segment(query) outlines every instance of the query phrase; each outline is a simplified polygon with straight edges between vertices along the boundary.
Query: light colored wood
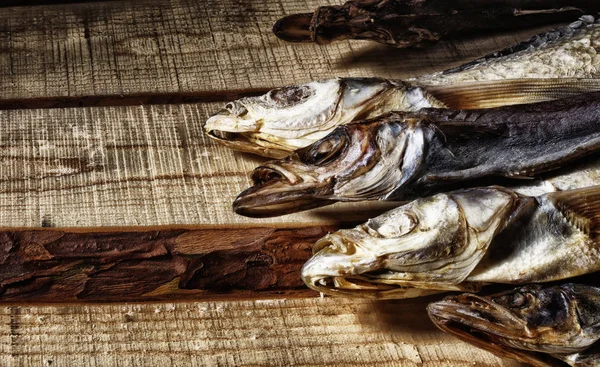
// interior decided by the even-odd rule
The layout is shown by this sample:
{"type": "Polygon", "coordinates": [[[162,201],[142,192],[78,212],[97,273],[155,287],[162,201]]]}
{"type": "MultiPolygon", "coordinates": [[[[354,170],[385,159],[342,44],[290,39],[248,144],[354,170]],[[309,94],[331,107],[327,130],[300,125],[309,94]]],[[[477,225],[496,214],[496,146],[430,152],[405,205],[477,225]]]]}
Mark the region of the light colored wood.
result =
{"type": "Polygon", "coordinates": [[[3,227],[39,228],[43,226],[64,227],[158,226],[189,225],[259,225],[285,223],[294,225],[331,223],[340,221],[335,214],[342,210],[346,212],[345,220],[362,220],[377,212],[379,207],[388,208],[393,204],[375,204],[363,203],[339,205],[284,217],[258,220],[242,217],[231,212],[231,204],[236,195],[251,185],[249,174],[263,159],[237,153],[214,143],[203,134],[202,125],[210,113],[218,109],[216,104],[191,104],[187,105],[169,105],[0,111],[2,126],[0,133],[0,208],[3,227]]]}
{"type": "Polygon", "coordinates": [[[399,50],[363,41],[345,41],[325,46],[286,43],[277,39],[270,30],[276,19],[288,14],[311,11],[321,5],[340,4],[344,1],[322,0],[284,0],[259,2],[250,0],[212,0],[208,1],[178,0],[137,1],[131,0],[81,4],[4,9],[0,15],[0,83],[3,87],[1,99],[19,101],[38,98],[109,96],[162,93],[199,93],[212,100],[225,99],[236,91],[270,88],[336,76],[373,76],[400,78],[438,70],[495,50],[538,33],[541,28],[502,35],[477,37],[452,43],[442,43],[428,50],[399,50]]]}
{"type": "Polygon", "coordinates": [[[203,303],[165,303],[161,304],[54,307],[0,307],[0,365],[9,366],[255,366],[421,366],[426,367],[519,366],[516,362],[504,361],[437,331],[423,312],[425,305],[424,301],[378,302],[325,298],[203,303]]]}
{"type": "MultiPolygon", "coordinates": [[[[212,100],[226,101],[232,95],[335,76],[374,76],[400,78],[446,68],[536,34],[539,29],[440,44],[430,50],[398,50],[359,41],[346,41],[326,46],[286,44],[271,35],[271,24],[281,16],[343,1],[313,0],[250,1],[132,0],[0,10],[0,82],[3,99],[27,106],[29,100],[45,99],[48,106],[60,105],[63,97],[85,105],[102,102],[88,97],[112,97],[108,103],[119,103],[114,97],[188,93],[212,100]]],[[[221,104],[142,106],[0,111],[0,213],[2,230],[34,231],[51,225],[73,232],[97,230],[117,234],[143,226],[190,227],[198,231],[209,226],[233,228],[321,225],[335,222],[338,210],[372,216],[359,205],[344,209],[334,207],[277,219],[251,220],[231,214],[230,202],[249,182],[247,174],[261,160],[231,152],[206,140],[201,129],[202,122],[221,104]]],[[[0,366],[124,366],[277,365],[512,366],[516,363],[504,362],[435,330],[424,313],[426,300],[376,303],[358,300],[308,298],[234,302],[88,305],[42,307],[38,306],[0,307],[0,366]]],[[[31,242],[14,242],[13,255],[31,242]]]]}

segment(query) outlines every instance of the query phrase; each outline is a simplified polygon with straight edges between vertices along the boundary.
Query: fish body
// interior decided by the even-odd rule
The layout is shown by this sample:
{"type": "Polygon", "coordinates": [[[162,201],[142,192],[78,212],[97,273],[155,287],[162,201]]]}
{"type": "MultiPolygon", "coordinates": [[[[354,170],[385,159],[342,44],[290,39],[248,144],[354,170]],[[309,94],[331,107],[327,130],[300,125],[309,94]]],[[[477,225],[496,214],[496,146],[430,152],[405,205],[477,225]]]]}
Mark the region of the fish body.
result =
{"type": "Polygon", "coordinates": [[[600,288],[592,286],[568,283],[563,285],[551,286],[529,285],[509,291],[484,297],[471,294],[452,296],[428,305],[428,312],[431,319],[440,329],[456,336],[462,340],[494,353],[498,356],[516,359],[534,366],[547,367],[562,366],[587,367],[600,365],[600,288]]]}
{"type": "Polygon", "coordinates": [[[374,298],[410,298],[443,291],[477,291],[483,285],[492,283],[515,284],[556,281],[594,272],[600,270],[600,185],[576,190],[554,192],[535,197],[523,196],[510,189],[499,187],[476,188],[440,194],[412,201],[352,229],[344,229],[328,235],[317,242],[313,249],[314,255],[305,265],[302,271],[303,280],[311,288],[327,294],[374,298]]]}
{"type": "Polygon", "coordinates": [[[461,109],[489,108],[505,105],[529,103],[551,100],[600,89],[600,79],[596,79],[600,65],[600,25],[593,17],[585,16],[573,24],[553,30],[456,68],[406,81],[393,81],[376,78],[341,78],[319,81],[276,89],[257,97],[245,97],[229,103],[218,113],[207,120],[204,128],[209,137],[234,149],[280,159],[295,150],[307,146],[324,137],[338,126],[355,121],[374,117],[390,111],[414,112],[426,107],[461,109]]]}
{"type": "Polygon", "coordinates": [[[245,97],[227,104],[223,110],[208,120],[204,128],[210,137],[236,150],[272,157],[285,157],[291,151],[307,146],[329,134],[336,127],[358,119],[374,117],[391,110],[416,111],[426,107],[444,107],[442,103],[422,90],[400,81],[396,82],[378,78],[338,78],[271,90],[267,94],[257,97],[245,97]]]}
{"type": "Polygon", "coordinates": [[[591,154],[600,148],[600,93],[590,93],[557,101],[480,110],[458,111],[443,109],[424,109],[417,113],[391,113],[372,120],[340,126],[325,138],[280,160],[269,162],[255,169],[252,176],[255,185],[240,194],[233,204],[234,210],[241,215],[263,217],[285,214],[342,201],[379,200],[407,200],[445,190],[457,184],[467,185],[478,180],[503,177],[514,178],[532,177],[553,170],[591,154]]]}
{"type": "Polygon", "coordinates": [[[584,78],[595,77],[599,75],[600,56],[597,51],[600,50],[600,28],[596,20],[591,16],[584,16],[578,21],[568,26],[560,27],[545,33],[535,36],[528,40],[508,47],[454,68],[407,80],[418,85],[427,86],[501,80],[536,79],[541,75],[554,78],[584,78]]]}
{"type": "Polygon", "coordinates": [[[430,0],[421,1],[389,0],[384,1],[352,0],[340,6],[321,6],[314,13],[294,14],[280,19],[273,27],[274,33],[283,40],[294,42],[313,42],[319,44],[326,44],[336,41],[348,39],[370,40],[400,48],[415,46],[427,46],[441,39],[459,35],[520,28],[562,22],[569,22],[584,14],[591,14],[600,11],[600,5],[590,0],[569,1],[561,0],[535,0],[531,1],[499,0],[458,1],[430,0]]]}

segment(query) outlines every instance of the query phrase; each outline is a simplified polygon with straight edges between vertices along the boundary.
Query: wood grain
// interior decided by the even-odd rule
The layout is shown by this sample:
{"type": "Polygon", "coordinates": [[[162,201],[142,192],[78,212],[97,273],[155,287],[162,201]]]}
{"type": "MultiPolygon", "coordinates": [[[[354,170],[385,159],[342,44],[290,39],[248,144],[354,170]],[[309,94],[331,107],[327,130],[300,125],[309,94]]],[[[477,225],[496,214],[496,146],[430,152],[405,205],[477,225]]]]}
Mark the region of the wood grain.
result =
{"type": "Polygon", "coordinates": [[[2,227],[32,228],[49,227],[104,227],[196,225],[289,225],[338,223],[340,210],[344,211],[346,221],[360,221],[394,205],[361,203],[332,206],[313,212],[263,220],[250,219],[233,214],[230,204],[238,193],[250,186],[249,173],[262,159],[236,153],[214,143],[203,134],[202,125],[208,116],[219,107],[214,104],[189,104],[191,105],[84,108],[0,111],[2,126],[0,133],[0,211],[2,215],[2,227]]]}
{"type": "Polygon", "coordinates": [[[155,229],[140,228],[136,231],[105,230],[101,232],[69,232],[61,230],[14,231],[0,232],[0,303],[79,302],[134,301],[227,298],[256,298],[315,295],[301,282],[300,269],[311,256],[312,243],[337,228],[330,226],[287,229],[278,229],[266,227],[240,229],[236,228],[155,229]]]}
{"type": "Polygon", "coordinates": [[[279,86],[335,76],[375,76],[399,78],[449,67],[535,34],[539,29],[440,44],[430,50],[397,50],[358,41],[344,41],[331,46],[291,45],[278,40],[271,33],[271,25],[283,15],[302,12],[343,1],[131,0],[77,4],[6,8],[0,9],[0,108],[14,109],[0,112],[0,264],[0,301],[17,303],[21,306],[0,307],[0,366],[89,366],[276,365],[515,366],[435,331],[423,312],[427,300],[375,303],[359,300],[315,298],[298,284],[297,272],[314,238],[338,225],[341,211],[351,224],[385,209],[367,205],[338,206],[276,219],[252,220],[233,215],[229,204],[238,192],[249,185],[248,172],[261,161],[256,158],[234,153],[205,139],[201,123],[220,106],[214,103],[178,104],[184,102],[221,101],[279,86]],[[213,299],[221,301],[98,305],[27,306],[23,303],[134,300],[213,299]],[[239,295],[256,298],[277,296],[278,300],[222,301],[239,295]],[[309,298],[280,299],[293,294],[309,298]]]}
{"type": "Polygon", "coordinates": [[[454,366],[462,367],[481,366],[521,366],[516,362],[504,361],[437,331],[422,311],[425,306],[425,301],[387,302],[372,302],[361,300],[309,298],[235,302],[179,303],[50,307],[0,307],[0,363],[4,366],[252,366],[419,366],[433,367],[454,366]]]}
{"type": "Polygon", "coordinates": [[[167,102],[172,93],[172,101],[190,100],[227,100],[244,93],[335,76],[374,76],[398,78],[434,71],[495,50],[538,33],[540,28],[503,35],[477,37],[452,43],[443,43],[427,50],[398,50],[362,41],[346,41],[325,47],[307,44],[291,44],[278,40],[271,32],[272,24],[283,15],[311,10],[320,5],[330,5],[338,1],[320,0],[259,2],[247,0],[204,1],[184,0],[132,0],[26,8],[12,8],[0,12],[0,85],[4,86],[0,105],[6,108],[29,107],[84,106],[112,103],[167,102]],[[156,94],[164,96],[156,100],[151,97],[156,94]],[[97,97],[107,97],[108,103],[97,97]]]}

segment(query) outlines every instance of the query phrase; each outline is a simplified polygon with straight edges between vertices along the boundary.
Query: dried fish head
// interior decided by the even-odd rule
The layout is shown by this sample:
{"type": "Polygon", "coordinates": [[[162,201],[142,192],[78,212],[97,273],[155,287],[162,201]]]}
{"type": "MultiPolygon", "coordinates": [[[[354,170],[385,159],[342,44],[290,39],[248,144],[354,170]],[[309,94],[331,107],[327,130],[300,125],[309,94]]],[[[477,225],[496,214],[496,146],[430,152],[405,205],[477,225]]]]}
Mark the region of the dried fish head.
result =
{"type": "Polygon", "coordinates": [[[384,214],[352,229],[338,231],[319,240],[313,249],[315,254],[302,268],[302,278],[309,287],[323,293],[372,298],[409,298],[449,290],[474,290],[478,286],[463,282],[485,253],[494,235],[502,228],[518,199],[512,192],[498,187],[491,187],[437,195],[428,198],[418,199],[384,214]]]}
{"type": "Polygon", "coordinates": [[[307,147],[297,151],[282,160],[270,162],[255,169],[252,175],[254,186],[241,193],[233,204],[234,211],[242,215],[256,217],[276,216],[330,204],[337,201],[363,200],[381,198],[410,180],[418,171],[424,155],[426,135],[430,130],[420,128],[420,121],[410,116],[391,114],[386,117],[339,127],[326,137],[307,147]]]}
{"type": "Polygon", "coordinates": [[[428,305],[428,312],[433,322],[441,329],[502,357],[511,357],[533,365],[548,366],[564,365],[553,358],[568,362],[569,358],[575,358],[577,353],[583,351],[600,339],[600,288],[571,284],[565,284],[560,286],[544,287],[537,285],[529,285],[503,293],[485,297],[469,294],[448,297],[441,301],[428,305]]]}
{"type": "Polygon", "coordinates": [[[414,111],[424,107],[438,106],[431,97],[425,96],[420,88],[411,88],[403,83],[374,78],[338,78],[272,90],[262,96],[254,97],[246,97],[227,104],[224,109],[207,120],[205,130],[210,137],[234,149],[276,158],[283,158],[292,151],[307,146],[324,137],[337,127],[355,120],[376,116],[382,113],[395,109],[414,111]]]}

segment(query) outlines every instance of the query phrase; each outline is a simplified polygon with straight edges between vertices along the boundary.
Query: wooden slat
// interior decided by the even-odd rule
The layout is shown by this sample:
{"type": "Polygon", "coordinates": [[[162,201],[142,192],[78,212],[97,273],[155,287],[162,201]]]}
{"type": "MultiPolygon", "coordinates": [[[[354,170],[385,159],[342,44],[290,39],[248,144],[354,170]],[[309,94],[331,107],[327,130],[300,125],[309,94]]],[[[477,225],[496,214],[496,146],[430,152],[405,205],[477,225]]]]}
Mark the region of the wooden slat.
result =
{"type": "Polygon", "coordinates": [[[267,300],[263,301],[92,306],[84,307],[0,307],[0,364],[4,366],[263,366],[422,366],[430,367],[521,366],[516,362],[504,361],[437,331],[424,314],[425,301],[416,301],[375,303],[363,300],[326,299],[312,298],[297,300],[267,300]]]}
{"type": "Polygon", "coordinates": [[[0,302],[140,301],[147,300],[265,297],[284,294],[298,296],[307,292],[300,279],[299,269],[310,256],[313,242],[340,225],[363,221],[394,205],[390,203],[339,204],[310,212],[263,220],[245,218],[231,212],[231,203],[237,194],[250,185],[248,174],[261,159],[237,153],[214,143],[204,135],[201,125],[211,111],[218,107],[213,104],[172,105],[0,111],[3,127],[0,131],[0,210],[4,231],[0,231],[0,302]],[[55,230],[40,230],[48,227],[60,227],[55,230]]]}
{"type": "Polygon", "coordinates": [[[320,238],[336,228],[331,226],[278,229],[266,227],[244,228],[149,229],[145,227],[134,230],[105,229],[101,232],[77,232],[60,230],[8,231],[0,232],[0,303],[24,302],[29,303],[51,302],[55,303],[120,301],[127,302],[158,300],[254,298],[315,295],[303,285],[300,275],[300,268],[310,258],[312,245],[320,238]]]}
{"type": "Polygon", "coordinates": [[[28,6],[51,5],[60,5],[76,3],[97,2],[116,1],[114,0],[5,0],[0,3],[0,7],[7,7],[28,6]]]}
{"type": "Polygon", "coordinates": [[[350,221],[363,219],[374,212],[363,212],[366,208],[377,210],[379,205],[352,204],[332,206],[314,212],[263,220],[248,219],[234,214],[230,205],[238,193],[250,186],[249,173],[262,159],[233,152],[212,142],[203,133],[202,124],[210,113],[219,108],[213,104],[190,104],[192,105],[53,109],[0,111],[0,209],[3,227],[78,227],[204,225],[260,225],[281,223],[318,224],[337,222],[330,214],[346,208],[348,213],[345,218],[350,221]]]}
{"type": "MultiPolygon", "coordinates": [[[[107,97],[111,103],[118,103],[120,96],[137,96],[142,101],[153,100],[147,96],[155,94],[176,94],[175,101],[190,98],[190,93],[200,100],[226,100],[243,93],[336,76],[375,76],[398,78],[429,72],[487,53],[537,33],[541,29],[516,32],[508,35],[485,36],[452,43],[443,43],[429,50],[398,50],[359,41],[345,41],[324,47],[307,44],[291,44],[278,40],[271,32],[272,24],[283,15],[315,9],[319,5],[338,3],[332,0],[284,0],[264,2],[230,0],[220,1],[168,0],[148,1],[131,0],[57,6],[42,6],[31,8],[13,8],[0,11],[0,83],[3,87],[1,106],[5,107],[107,104],[100,99],[83,97],[107,97]]],[[[138,99],[125,99],[122,103],[135,103],[138,99]]]]}

